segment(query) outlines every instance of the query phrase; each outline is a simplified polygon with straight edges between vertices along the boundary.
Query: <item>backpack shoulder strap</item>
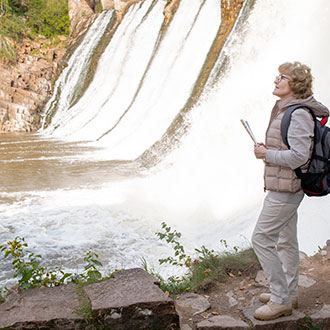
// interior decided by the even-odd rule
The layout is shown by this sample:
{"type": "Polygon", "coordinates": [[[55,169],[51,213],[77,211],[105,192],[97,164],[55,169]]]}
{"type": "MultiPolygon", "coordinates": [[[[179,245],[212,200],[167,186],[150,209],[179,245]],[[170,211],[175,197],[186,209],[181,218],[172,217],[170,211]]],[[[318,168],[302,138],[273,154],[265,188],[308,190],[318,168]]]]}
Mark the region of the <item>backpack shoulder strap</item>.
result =
{"type": "Polygon", "coordinates": [[[292,113],[297,109],[299,108],[303,108],[308,109],[312,116],[315,123],[317,122],[317,119],[315,115],[313,110],[308,106],[303,104],[296,104],[291,106],[285,111],[285,112],[282,119],[281,126],[281,135],[284,143],[289,147],[289,144],[287,138],[288,130],[291,120],[292,113]]]}

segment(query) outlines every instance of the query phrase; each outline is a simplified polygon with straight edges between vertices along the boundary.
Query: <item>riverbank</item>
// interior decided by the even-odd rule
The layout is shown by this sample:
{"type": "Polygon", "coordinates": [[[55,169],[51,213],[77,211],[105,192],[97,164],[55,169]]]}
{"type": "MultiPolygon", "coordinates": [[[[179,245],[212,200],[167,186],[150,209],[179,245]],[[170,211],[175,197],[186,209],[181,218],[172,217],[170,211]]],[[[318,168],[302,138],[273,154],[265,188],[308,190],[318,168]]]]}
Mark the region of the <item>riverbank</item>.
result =
{"type": "MultiPolygon", "coordinates": [[[[131,329],[132,322],[137,320],[135,329],[180,329],[184,330],[227,329],[277,329],[296,329],[325,330],[330,328],[330,292],[329,288],[330,262],[328,240],[328,245],[314,255],[309,257],[301,251],[298,308],[294,310],[292,316],[282,317],[272,321],[258,321],[253,318],[253,311],[261,304],[258,298],[261,293],[268,291],[268,283],[257,262],[252,262],[241,271],[233,269],[225,268],[225,276],[215,278],[208,280],[206,271],[206,277],[194,291],[174,294],[164,293],[155,287],[156,279],[140,269],[115,272],[112,279],[82,287],[71,284],[55,288],[43,288],[31,290],[12,289],[5,302],[0,305],[0,326],[5,326],[9,329],[31,329],[31,321],[61,329],[66,324],[65,329],[100,329],[96,325],[101,326],[106,319],[111,319],[111,329],[131,329]],[[81,292],[88,293],[83,300],[74,297],[81,292]],[[75,302],[72,305],[68,304],[71,298],[75,302]],[[83,309],[82,302],[88,302],[83,309]],[[99,297],[107,297],[101,301],[99,297]],[[14,321],[9,320],[10,315],[14,321]],[[5,318],[7,323],[3,323],[5,318]],[[67,317],[68,321],[64,322],[67,317]]],[[[242,256],[236,255],[241,264],[242,256]]],[[[185,290],[191,291],[192,287],[185,290]]],[[[108,329],[106,325],[102,329],[108,329]]]]}

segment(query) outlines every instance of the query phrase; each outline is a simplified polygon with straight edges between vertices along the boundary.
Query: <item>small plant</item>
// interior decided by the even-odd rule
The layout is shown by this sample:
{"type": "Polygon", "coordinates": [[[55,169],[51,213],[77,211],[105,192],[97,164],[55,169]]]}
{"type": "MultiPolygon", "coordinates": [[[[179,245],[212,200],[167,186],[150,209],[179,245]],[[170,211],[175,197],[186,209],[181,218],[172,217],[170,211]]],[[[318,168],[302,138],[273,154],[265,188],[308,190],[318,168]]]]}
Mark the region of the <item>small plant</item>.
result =
{"type": "Polygon", "coordinates": [[[28,245],[23,238],[17,237],[12,241],[7,242],[7,245],[0,245],[0,251],[4,253],[4,258],[12,257],[12,263],[14,270],[14,277],[18,277],[18,284],[20,288],[27,289],[45,286],[51,287],[53,286],[57,286],[64,283],[65,279],[71,276],[71,273],[65,273],[61,270],[55,271],[48,271],[45,267],[41,266],[41,257],[38,253],[37,255],[27,249],[28,245]]]}
{"type": "Polygon", "coordinates": [[[9,290],[5,287],[6,288],[0,288],[0,304],[5,301],[5,297],[8,291],[9,290]]]}
{"type": "MultiPolygon", "coordinates": [[[[4,58],[5,58],[10,62],[16,59],[16,51],[14,45],[9,41],[11,40],[6,37],[0,35],[0,60],[4,58]]],[[[1,30],[0,32],[1,34],[1,30]]]]}
{"type": "Polygon", "coordinates": [[[207,249],[203,244],[200,249],[195,248],[195,251],[199,254],[199,258],[200,260],[204,260],[209,258],[216,257],[214,253],[216,252],[212,249],[211,250],[207,249]]]}
{"type": "Polygon", "coordinates": [[[100,13],[102,13],[103,9],[102,5],[100,2],[96,4],[95,12],[100,13]]]}
{"type": "MultiPolygon", "coordinates": [[[[230,248],[226,240],[224,239],[220,239],[220,244],[227,250],[231,249],[230,248]]],[[[236,246],[235,245],[232,249],[234,253],[238,253],[239,252],[239,248],[236,246]]],[[[229,254],[233,252],[228,251],[224,253],[229,253],[229,254]]]]}
{"type": "MultiPolygon", "coordinates": [[[[165,281],[162,279],[160,280],[162,289],[171,293],[181,292],[191,290],[196,290],[207,287],[211,284],[217,281],[223,281],[227,278],[241,275],[243,271],[247,271],[252,264],[254,268],[260,269],[257,259],[252,249],[240,251],[238,247],[230,249],[226,240],[221,239],[220,242],[226,250],[220,253],[216,253],[213,249],[209,249],[203,244],[200,249],[194,248],[197,253],[196,259],[187,255],[183,246],[179,241],[181,237],[181,233],[177,232],[176,230],[172,231],[171,227],[167,226],[165,222],[162,223],[163,232],[157,232],[156,234],[161,240],[165,239],[167,243],[171,244],[174,250],[174,257],[171,256],[164,259],[159,259],[159,264],[167,263],[181,267],[186,267],[187,271],[185,275],[180,277],[176,276],[171,276],[165,281]]],[[[145,270],[150,272],[147,267],[145,259],[144,260],[145,270]]],[[[156,277],[161,278],[158,274],[156,277]]]]}
{"type": "MultiPolygon", "coordinates": [[[[42,259],[41,255],[34,253],[27,249],[28,245],[24,238],[16,237],[13,241],[9,241],[4,245],[0,245],[0,252],[4,253],[4,258],[12,258],[12,263],[14,270],[14,277],[18,278],[18,286],[22,289],[28,289],[40,287],[42,286],[51,287],[62,285],[69,282],[84,283],[90,283],[102,280],[102,273],[96,268],[103,265],[98,260],[98,255],[91,250],[86,253],[84,260],[87,264],[84,268],[83,272],[79,274],[67,273],[58,268],[54,270],[49,270],[41,265],[42,259]]],[[[0,296],[3,296],[3,294],[0,290],[0,296]]]]}
{"type": "Polygon", "coordinates": [[[186,255],[184,248],[181,244],[178,239],[181,238],[181,233],[180,233],[175,230],[171,233],[171,227],[167,226],[166,222],[162,222],[162,228],[166,231],[164,232],[157,232],[156,234],[161,240],[165,239],[167,243],[173,244],[172,245],[175,252],[175,253],[174,257],[169,257],[165,259],[159,259],[160,264],[167,263],[178,266],[182,267],[185,266],[189,268],[192,260],[190,256],[186,255]]]}
{"type": "Polygon", "coordinates": [[[306,315],[303,321],[304,323],[300,326],[299,330],[321,330],[321,329],[313,324],[311,317],[307,315],[307,317],[306,315]]]}
{"type": "Polygon", "coordinates": [[[161,290],[167,295],[180,293],[188,291],[190,291],[190,281],[188,277],[182,276],[183,277],[175,276],[170,276],[166,281],[158,272],[157,274],[153,268],[149,268],[146,260],[143,256],[141,259],[141,264],[143,269],[150,274],[155,277],[159,280],[161,290]]]}
{"type": "Polygon", "coordinates": [[[97,254],[90,249],[86,254],[85,258],[84,256],[84,261],[88,263],[87,264],[84,268],[84,273],[77,275],[87,283],[91,283],[99,281],[102,279],[102,275],[98,269],[96,268],[98,267],[102,267],[102,263],[98,260],[98,254],[97,254]]]}

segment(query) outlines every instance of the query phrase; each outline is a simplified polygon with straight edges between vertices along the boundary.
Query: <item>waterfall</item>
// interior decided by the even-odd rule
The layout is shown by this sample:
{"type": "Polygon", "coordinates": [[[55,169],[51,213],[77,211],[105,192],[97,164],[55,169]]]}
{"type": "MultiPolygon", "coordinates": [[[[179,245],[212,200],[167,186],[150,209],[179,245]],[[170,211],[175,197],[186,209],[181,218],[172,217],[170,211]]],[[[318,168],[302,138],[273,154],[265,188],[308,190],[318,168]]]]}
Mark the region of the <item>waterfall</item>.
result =
{"type": "MultiPolygon", "coordinates": [[[[65,68],[56,82],[53,95],[46,105],[46,112],[43,127],[50,121],[52,116],[56,113],[57,109],[60,109],[59,116],[64,116],[65,111],[69,109],[76,94],[82,86],[87,73],[93,51],[100,40],[108,25],[112,15],[113,15],[113,11],[104,11],[95,21],[94,23],[88,31],[81,43],[76,49],[70,58],[65,68]]],[[[53,127],[57,125],[56,118],[53,118],[52,123],[53,127]]]]}
{"type": "Polygon", "coordinates": [[[159,1],[149,10],[154,1],[144,1],[142,7],[138,4],[132,6],[117,30],[99,62],[95,78],[82,98],[73,107],[59,111],[53,120],[52,127],[56,128],[53,133],[54,136],[65,137],[78,140],[84,139],[93,140],[100,138],[100,143],[110,149],[110,158],[134,159],[161,137],[175,116],[180,110],[189,96],[191,90],[220,24],[220,8],[217,0],[197,0],[193,2],[186,0],[182,0],[173,20],[159,46],[155,49],[163,22],[164,3],[159,1]],[[68,120],[68,116],[72,116],[73,120],[68,120]]]}

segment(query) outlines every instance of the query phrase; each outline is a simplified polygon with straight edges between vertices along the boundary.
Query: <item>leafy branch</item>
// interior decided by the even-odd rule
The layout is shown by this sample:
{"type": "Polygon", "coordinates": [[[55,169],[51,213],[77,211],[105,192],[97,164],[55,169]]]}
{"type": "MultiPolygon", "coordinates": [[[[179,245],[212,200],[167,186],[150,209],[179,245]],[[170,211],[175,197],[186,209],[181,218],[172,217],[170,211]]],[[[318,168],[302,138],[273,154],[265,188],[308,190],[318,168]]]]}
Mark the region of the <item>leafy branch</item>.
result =
{"type": "Polygon", "coordinates": [[[18,286],[23,289],[28,289],[40,287],[42,286],[51,287],[62,285],[69,282],[76,282],[89,283],[99,281],[102,279],[102,275],[97,267],[102,267],[102,263],[98,259],[98,255],[90,249],[86,254],[84,260],[87,264],[84,268],[83,272],[79,274],[65,272],[58,268],[54,270],[49,270],[45,267],[41,265],[42,259],[41,254],[36,254],[29,250],[24,238],[16,237],[13,241],[9,241],[5,244],[0,246],[0,252],[4,253],[4,258],[11,258],[14,271],[14,277],[18,279],[18,286]]]}
{"type": "Polygon", "coordinates": [[[156,234],[161,240],[165,239],[167,243],[172,244],[173,248],[175,252],[173,257],[170,256],[165,259],[159,259],[159,264],[167,263],[178,266],[185,266],[189,268],[192,260],[190,256],[186,254],[183,245],[178,241],[181,237],[181,233],[180,233],[175,230],[171,233],[171,227],[167,226],[166,222],[162,222],[162,227],[164,231],[165,232],[157,232],[156,234]]]}

